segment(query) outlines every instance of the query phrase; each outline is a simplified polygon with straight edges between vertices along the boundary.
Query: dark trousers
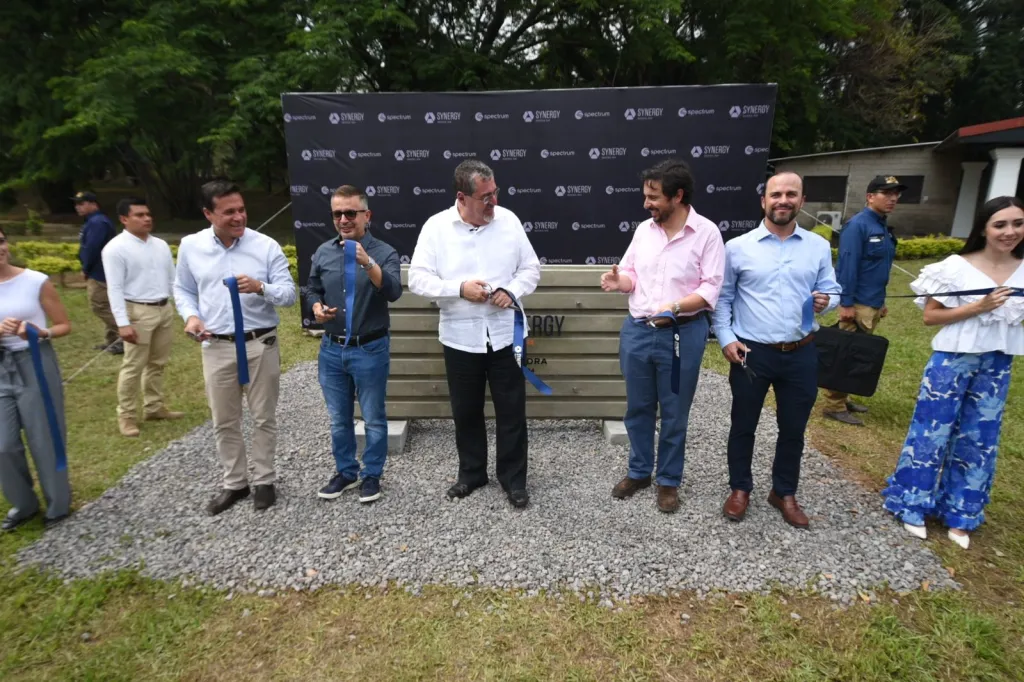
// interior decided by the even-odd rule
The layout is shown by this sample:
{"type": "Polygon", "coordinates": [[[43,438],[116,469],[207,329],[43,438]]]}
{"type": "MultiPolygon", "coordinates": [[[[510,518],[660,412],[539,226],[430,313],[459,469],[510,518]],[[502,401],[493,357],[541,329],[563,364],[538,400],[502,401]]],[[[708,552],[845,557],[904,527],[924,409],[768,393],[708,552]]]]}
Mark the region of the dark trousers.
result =
{"type": "Polygon", "coordinates": [[[731,365],[729,378],[733,399],[727,452],[731,490],[753,491],[753,481],[751,469],[755,432],[769,385],[775,390],[777,407],[776,411],[779,434],[776,446],[772,474],[773,488],[778,496],[794,495],[797,490],[807,421],[817,397],[817,372],[818,352],[813,342],[795,350],[786,352],[758,343],[740,339],[752,351],[747,354],[747,366],[758,375],[752,380],[739,364],[731,365]]]}
{"type": "Polygon", "coordinates": [[[473,487],[487,483],[488,448],[484,410],[486,385],[490,388],[496,418],[496,476],[505,492],[526,489],[528,450],[525,398],[525,377],[515,360],[511,345],[495,352],[489,348],[486,353],[469,353],[444,346],[444,354],[451,406],[456,430],[456,442],[459,458],[459,481],[473,487]]]}

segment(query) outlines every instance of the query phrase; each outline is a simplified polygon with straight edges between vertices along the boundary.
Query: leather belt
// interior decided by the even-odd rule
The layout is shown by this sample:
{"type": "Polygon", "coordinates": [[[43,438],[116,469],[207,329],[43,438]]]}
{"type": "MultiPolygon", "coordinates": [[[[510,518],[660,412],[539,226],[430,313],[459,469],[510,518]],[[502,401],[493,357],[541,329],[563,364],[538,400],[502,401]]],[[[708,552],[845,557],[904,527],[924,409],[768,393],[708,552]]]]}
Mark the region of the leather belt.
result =
{"type": "MultiPolygon", "coordinates": [[[[686,324],[693,322],[703,317],[703,313],[698,313],[696,314],[676,317],[676,325],[680,326],[686,324]]],[[[663,318],[653,318],[649,323],[655,327],[660,328],[672,327],[672,322],[670,319],[662,317],[663,318]]]]}
{"type": "Polygon", "coordinates": [[[170,300],[166,298],[158,301],[153,302],[149,302],[130,300],[126,299],[126,302],[135,304],[140,305],[164,307],[170,300]]]}
{"type": "MultiPolygon", "coordinates": [[[[276,327],[272,327],[268,328],[261,328],[247,332],[242,336],[246,342],[260,337],[270,333],[276,331],[276,327]]],[[[235,340],[235,334],[211,334],[210,337],[221,340],[231,341],[235,340]]]]}
{"type": "Polygon", "coordinates": [[[346,342],[345,336],[326,333],[325,334],[331,341],[340,345],[352,347],[364,345],[373,341],[380,339],[388,334],[388,329],[384,328],[366,334],[349,336],[347,343],[346,342]]]}
{"type": "Polygon", "coordinates": [[[799,340],[794,342],[772,343],[761,344],[784,352],[790,352],[805,346],[813,340],[815,334],[810,334],[799,340]]]}

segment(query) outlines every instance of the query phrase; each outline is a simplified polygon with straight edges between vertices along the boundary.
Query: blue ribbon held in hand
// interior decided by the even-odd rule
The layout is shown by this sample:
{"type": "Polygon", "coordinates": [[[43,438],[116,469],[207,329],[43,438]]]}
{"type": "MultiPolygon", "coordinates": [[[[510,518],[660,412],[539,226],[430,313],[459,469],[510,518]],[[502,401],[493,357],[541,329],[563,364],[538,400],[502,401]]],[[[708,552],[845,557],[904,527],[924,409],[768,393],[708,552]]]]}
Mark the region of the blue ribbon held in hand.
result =
{"type": "Polygon", "coordinates": [[[225,279],[224,284],[229,288],[234,318],[234,339],[236,351],[237,370],[239,384],[244,386],[250,382],[243,317],[237,279],[236,277],[232,276],[225,279]]]}
{"type": "Polygon", "coordinates": [[[355,305],[356,275],[357,261],[356,263],[357,242],[350,240],[343,240],[344,256],[344,281],[346,308],[345,313],[345,345],[347,346],[350,336],[352,336],[353,312],[355,305]]]}
{"type": "Polygon", "coordinates": [[[665,318],[671,321],[673,332],[673,355],[671,367],[671,389],[673,394],[679,395],[681,368],[680,343],[680,337],[678,320],[672,312],[668,311],[664,311],[655,315],[638,320],[642,324],[647,324],[655,328],[654,320],[658,318],[665,318]]]}
{"type": "Polygon", "coordinates": [[[527,365],[526,338],[525,331],[526,327],[524,311],[521,305],[514,295],[506,289],[499,289],[496,291],[503,291],[512,301],[512,308],[514,312],[513,347],[514,355],[517,363],[521,368],[525,378],[541,393],[545,395],[553,395],[553,389],[537,376],[527,365]]]}
{"type": "MultiPolygon", "coordinates": [[[[813,329],[816,313],[814,309],[814,292],[804,302],[802,308],[802,313],[801,330],[804,335],[810,334],[813,329]]],[[[843,292],[816,292],[828,295],[839,295],[843,292]]]]}
{"type": "Polygon", "coordinates": [[[48,423],[55,456],[57,472],[64,471],[67,467],[66,451],[63,437],[62,437],[53,398],[44,371],[38,331],[34,325],[26,324],[26,334],[29,346],[33,367],[39,386],[48,423]]]}

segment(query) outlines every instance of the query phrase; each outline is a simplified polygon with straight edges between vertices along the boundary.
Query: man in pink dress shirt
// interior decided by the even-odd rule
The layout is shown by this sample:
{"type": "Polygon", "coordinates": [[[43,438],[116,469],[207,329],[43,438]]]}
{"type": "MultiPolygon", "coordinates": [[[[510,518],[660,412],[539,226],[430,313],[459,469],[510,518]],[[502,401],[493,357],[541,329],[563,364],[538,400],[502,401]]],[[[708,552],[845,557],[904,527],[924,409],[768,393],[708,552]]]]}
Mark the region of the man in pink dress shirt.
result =
{"type": "Polygon", "coordinates": [[[714,309],[723,281],[725,258],[724,242],[716,224],[698,214],[690,204],[695,184],[689,168],[683,161],[667,160],[642,173],[645,207],[652,217],[639,225],[620,264],[601,276],[602,290],[629,294],[629,312],[620,331],[620,367],[626,382],[627,404],[624,422],[630,441],[628,474],[612,490],[613,498],[624,499],[649,486],[655,469],[654,435],[657,410],[660,404],[661,420],[656,476],[658,510],[669,513],[679,509],[678,488],[682,479],[688,418],[710,326],[707,312],[714,309]],[[678,327],[679,393],[673,393],[672,366],[676,353],[672,320],[659,317],[648,323],[646,319],[666,311],[676,318],[678,327]]]}

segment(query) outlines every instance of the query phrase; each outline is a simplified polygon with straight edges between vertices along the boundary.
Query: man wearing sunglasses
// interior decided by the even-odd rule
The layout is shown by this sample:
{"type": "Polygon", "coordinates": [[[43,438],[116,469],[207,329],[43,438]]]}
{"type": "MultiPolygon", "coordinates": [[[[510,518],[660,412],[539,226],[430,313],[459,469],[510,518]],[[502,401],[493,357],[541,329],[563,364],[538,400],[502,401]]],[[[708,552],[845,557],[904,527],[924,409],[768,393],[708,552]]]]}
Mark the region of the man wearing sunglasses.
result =
{"type": "Polygon", "coordinates": [[[455,169],[456,204],[430,218],[421,230],[409,270],[409,290],[436,302],[440,310],[439,339],[443,347],[459,460],[458,480],[447,492],[448,499],[463,498],[487,483],[488,446],[484,412],[485,388],[489,383],[496,417],[496,475],[511,504],[517,508],[527,507],[527,435],[524,376],[513,352],[514,316],[512,296],[520,300],[535,290],[540,278],[540,263],[517,215],[498,205],[498,190],[492,169],[478,160],[466,160],[455,169]]]}
{"type": "Polygon", "coordinates": [[[330,417],[335,474],[317,494],[321,499],[334,500],[350,489],[360,487],[359,501],[366,504],[381,497],[380,481],[387,456],[386,388],[390,365],[389,304],[402,295],[400,260],[394,248],[370,234],[367,228],[371,215],[366,194],[350,184],[336,189],[331,201],[332,217],[338,236],[322,244],[314,254],[304,294],[311,302],[313,315],[324,330],[318,360],[319,379],[330,417]],[[356,271],[352,329],[346,329],[345,241],[356,242],[356,271]],[[356,441],[354,427],[354,400],[357,395],[366,431],[362,470],[356,458],[356,441]]]}

